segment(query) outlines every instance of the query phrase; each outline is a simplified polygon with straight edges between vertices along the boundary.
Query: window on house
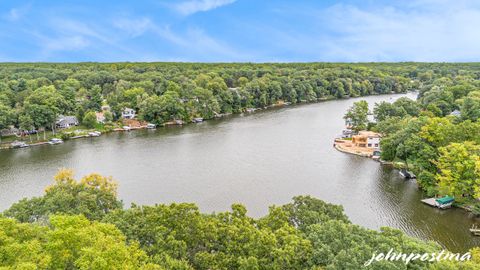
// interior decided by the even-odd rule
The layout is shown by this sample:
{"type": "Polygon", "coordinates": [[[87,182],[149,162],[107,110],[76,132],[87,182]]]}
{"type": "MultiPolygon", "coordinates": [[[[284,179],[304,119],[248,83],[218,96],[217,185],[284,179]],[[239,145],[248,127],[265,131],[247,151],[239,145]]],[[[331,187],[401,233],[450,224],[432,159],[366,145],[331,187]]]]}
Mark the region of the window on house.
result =
{"type": "Polygon", "coordinates": [[[371,147],[373,145],[369,143],[368,146],[369,147],[371,147]]]}

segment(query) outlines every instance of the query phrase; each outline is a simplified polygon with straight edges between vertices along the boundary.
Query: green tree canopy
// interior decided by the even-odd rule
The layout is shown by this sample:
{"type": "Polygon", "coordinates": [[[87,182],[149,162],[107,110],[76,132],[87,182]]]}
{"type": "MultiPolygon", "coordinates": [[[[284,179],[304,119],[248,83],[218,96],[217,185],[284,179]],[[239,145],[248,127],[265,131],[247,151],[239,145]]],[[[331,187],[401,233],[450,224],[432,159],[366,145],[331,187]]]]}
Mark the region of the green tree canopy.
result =
{"type": "Polygon", "coordinates": [[[369,113],[368,103],[364,100],[360,100],[362,101],[355,102],[348,110],[344,116],[344,120],[345,119],[351,123],[352,129],[356,130],[357,131],[366,129],[368,121],[368,111],[369,113]]]}
{"type": "Polygon", "coordinates": [[[122,202],[116,199],[117,185],[111,178],[102,176],[98,174],[91,174],[82,178],[79,182],[73,178],[73,171],[69,170],[61,170],[55,177],[55,184],[47,188],[44,196],[30,199],[23,199],[12,205],[9,209],[4,212],[5,216],[13,217],[22,222],[29,222],[43,220],[47,219],[50,214],[82,214],[92,220],[99,220],[108,213],[114,210],[122,207],[122,202]]]}

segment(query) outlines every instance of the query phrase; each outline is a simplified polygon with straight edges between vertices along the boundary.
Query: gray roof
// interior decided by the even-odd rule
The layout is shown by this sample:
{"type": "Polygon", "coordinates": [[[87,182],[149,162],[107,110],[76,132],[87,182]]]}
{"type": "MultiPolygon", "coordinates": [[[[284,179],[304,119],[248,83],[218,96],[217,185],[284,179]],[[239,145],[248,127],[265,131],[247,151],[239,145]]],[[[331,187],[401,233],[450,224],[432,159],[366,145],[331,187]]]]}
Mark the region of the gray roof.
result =
{"type": "Polygon", "coordinates": [[[462,113],[458,110],[455,110],[449,114],[455,116],[460,116],[461,114],[462,113]]]}
{"type": "Polygon", "coordinates": [[[76,116],[58,116],[56,124],[59,125],[66,125],[64,124],[73,125],[78,124],[78,120],[77,120],[76,116]]]}

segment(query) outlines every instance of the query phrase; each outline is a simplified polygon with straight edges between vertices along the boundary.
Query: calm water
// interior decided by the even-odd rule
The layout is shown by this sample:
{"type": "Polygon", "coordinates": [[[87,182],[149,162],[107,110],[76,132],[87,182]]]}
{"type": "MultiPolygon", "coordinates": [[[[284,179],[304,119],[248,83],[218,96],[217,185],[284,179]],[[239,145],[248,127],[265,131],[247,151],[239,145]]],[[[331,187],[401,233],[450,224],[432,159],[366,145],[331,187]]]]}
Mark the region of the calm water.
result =
{"type": "MultiPolygon", "coordinates": [[[[309,194],[329,202],[343,205],[352,222],[375,229],[385,226],[398,228],[413,236],[436,241],[454,251],[462,251],[480,244],[480,239],[471,236],[467,229],[476,221],[465,212],[455,209],[441,211],[419,203],[422,196],[414,183],[402,180],[396,171],[371,160],[338,152],[332,146],[332,140],[343,128],[342,117],[345,111],[356,99],[349,99],[272,110],[182,127],[109,134],[97,138],[74,140],[61,145],[33,147],[29,149],[0,151],[0,210],[6,209],[14,202],[24,197],[41,195],[45,186],[51,184],[53,176],[59,167],[73,168],[79,176],[92,172],[113,176],[119,183],[119,195],[128,206],[132,202],[144,204],[179,202],[196,202],[203,211],[226,211],[233,202],[240,202],[246,205],[251,215],[258,217],[266,214],[269,205],[287,203],[294,195],[309,194]]],[[[403,95],[364,97],[370,104],[384,100],[392,101],[403,95]]]]}

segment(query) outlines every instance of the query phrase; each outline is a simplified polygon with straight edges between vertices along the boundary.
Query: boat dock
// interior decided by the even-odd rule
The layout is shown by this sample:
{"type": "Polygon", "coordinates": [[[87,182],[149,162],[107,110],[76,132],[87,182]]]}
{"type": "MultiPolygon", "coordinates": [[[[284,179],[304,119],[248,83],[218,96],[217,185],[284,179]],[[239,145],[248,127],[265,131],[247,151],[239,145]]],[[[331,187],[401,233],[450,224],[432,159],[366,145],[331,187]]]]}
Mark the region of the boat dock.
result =
{"type": "Polygon", "coordinates": [[[480,236],[480,229],[477,229],[479,228],[475,225],[472,225],[472,228],[469,229],[472,234],[476,236],[480,236]]]}
{"type": "Polygon", "coordinates": [[[441,198],[429,198],[421,200],[424,203],[429,205],[433,207],[436,207],[442,209],[450,208],[454,202],[455,201],[453,197],[449,196],[445,196],[441,198]]]}
{"type": "Polygon", "coordinates": [[[428,198],[426,199],[420,200],[424,203],[433,207],[437,207],[436,200],[436,198],[428,198]]]}

